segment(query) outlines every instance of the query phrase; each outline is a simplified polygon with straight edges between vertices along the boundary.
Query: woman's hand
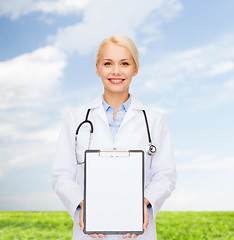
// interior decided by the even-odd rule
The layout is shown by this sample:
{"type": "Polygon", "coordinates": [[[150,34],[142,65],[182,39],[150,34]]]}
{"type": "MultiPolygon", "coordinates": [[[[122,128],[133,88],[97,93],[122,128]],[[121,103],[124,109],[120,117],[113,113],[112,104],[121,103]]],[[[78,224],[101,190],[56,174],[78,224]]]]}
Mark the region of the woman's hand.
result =
{"type": "MultiPolygon", "coordinates": [[[[149,214],[147,206],[148,206],[149,202],[145,197],[144,200],[144,222],[143,227],[144,231],[146,231],[149,223],[149,214]]],[[[84,215],[84,201],[83,201],[78,205],[82,208],[81,209],[79,216],[79,220],[80,230],[83,231],[84,229],[84,223],[83,219],[84,215]]],[[[135,238],[139,236],[135,234],[133,234],[128,233],[123,235],[123,238],[135,238]]],[[[90,237],[97,238],[104,238],[107,236],[103,234],[91,234],[90,237]]]]}
{"type": "MultiPolygon", "coordinates": [[[[84,199],[79,205],[81,209],[79,216],[79,220],[80,230],[83,231],[84,229],[84,219],[83,221],[84,217],[84,199]]],[[[107,236],[103,234],[92,234],[88,236],[91,236],[89,237],[98,238],[104,238],[107,236]]]]}
{"type": "MultiPolygon", "coordinates": [[[[150,202],[149,203],[148,199],[144,198],[144,222],[143,227],[144,231],[146,231],[149,223],[149,214],[147,206],[148,206],[150,202]]],[[[123,237],[124,238],[135,238],[139,236],[135,234],[126,233],[128,234],[124,234],[123,237]]]]}

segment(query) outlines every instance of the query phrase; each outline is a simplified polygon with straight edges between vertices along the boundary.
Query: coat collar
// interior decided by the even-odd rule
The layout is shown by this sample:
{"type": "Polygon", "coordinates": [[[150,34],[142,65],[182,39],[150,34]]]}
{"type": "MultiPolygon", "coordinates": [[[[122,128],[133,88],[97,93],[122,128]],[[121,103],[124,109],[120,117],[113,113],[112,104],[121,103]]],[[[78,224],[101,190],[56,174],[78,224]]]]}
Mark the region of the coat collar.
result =
{"type": "Polygon", "coordinates": [[[102,106],[102,95],[100,95],[100,96],[93,100],[88,105],[87,103],[87,108],[90,109],[98,108],[102,106]]]}
{"type": "Polygon", "coordinates": [[[146,107],[133,95],[131,93],[132,99],[131,106],[133,109],[140,110],[145,110],[146,107]]]}

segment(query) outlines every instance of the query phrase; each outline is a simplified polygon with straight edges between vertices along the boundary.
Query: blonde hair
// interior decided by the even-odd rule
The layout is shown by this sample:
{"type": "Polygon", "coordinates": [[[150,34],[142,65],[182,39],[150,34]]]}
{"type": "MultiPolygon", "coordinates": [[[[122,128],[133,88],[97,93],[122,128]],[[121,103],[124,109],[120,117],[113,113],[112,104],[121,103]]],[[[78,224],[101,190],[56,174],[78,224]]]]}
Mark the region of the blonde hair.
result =
{"type": "Polygon", "coordinates": [[[112,36],[103,40],[99,46],[97,50],[95,59],[96,65],[98,65],[100,60],[101,52],[104,46],[109,43],[113,43],[127,48],[131,54],[133,58],[137,68],[138,71],[139,67],[139,54],[137,49],[134,43],[131,39],[126,36],[122,35],[115,35],[113,36],[112,36]]]}

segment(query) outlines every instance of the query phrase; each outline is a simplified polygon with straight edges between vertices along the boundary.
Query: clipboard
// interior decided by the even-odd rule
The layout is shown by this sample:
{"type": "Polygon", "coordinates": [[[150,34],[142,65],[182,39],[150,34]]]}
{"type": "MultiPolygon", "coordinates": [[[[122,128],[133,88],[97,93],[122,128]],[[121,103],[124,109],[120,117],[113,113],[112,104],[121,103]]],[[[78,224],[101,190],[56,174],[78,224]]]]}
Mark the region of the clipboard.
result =
{"type": "Polygon", "coordinates": [[[144,152],[141,150],[120,151],[116,150],[111,151],[91,150],[85,150],[84,182],[84,233],[89,234],[124,234],[128,233],[133,234],[143,234],[144,208],[144,152]]]}

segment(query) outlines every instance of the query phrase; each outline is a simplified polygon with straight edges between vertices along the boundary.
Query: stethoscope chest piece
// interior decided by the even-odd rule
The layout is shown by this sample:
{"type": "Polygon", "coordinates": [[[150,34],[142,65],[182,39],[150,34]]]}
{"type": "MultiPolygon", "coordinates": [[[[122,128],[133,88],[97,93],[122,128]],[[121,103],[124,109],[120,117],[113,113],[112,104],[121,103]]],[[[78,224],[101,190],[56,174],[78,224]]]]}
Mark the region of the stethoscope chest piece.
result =
{"type": "Polygon", "coordinates": [[[156,154],[157,150],[156,146],[150,143],[147,147],[146,149],[146,153],[151,156],[154,156],[156,154]]]}
{"type": "Polygon", "coordinates": [[[151,156],[154,156],[156,154],[157,150],[156,146],[152,144],[151,139],[150,133],[149,126],[145,110],[142,110],[144,115],[146,125],[148,137],[149,144],[146,148],[146,153],[151,156]]]}

